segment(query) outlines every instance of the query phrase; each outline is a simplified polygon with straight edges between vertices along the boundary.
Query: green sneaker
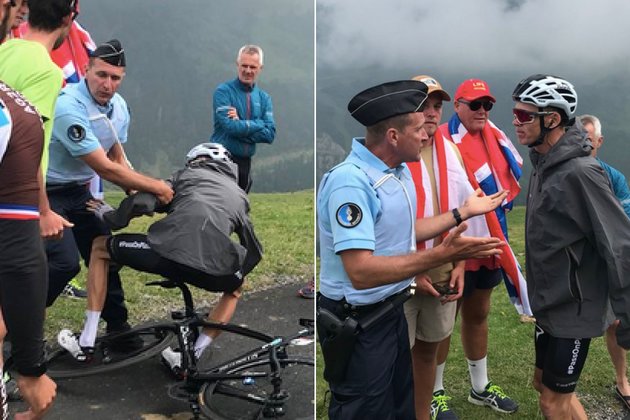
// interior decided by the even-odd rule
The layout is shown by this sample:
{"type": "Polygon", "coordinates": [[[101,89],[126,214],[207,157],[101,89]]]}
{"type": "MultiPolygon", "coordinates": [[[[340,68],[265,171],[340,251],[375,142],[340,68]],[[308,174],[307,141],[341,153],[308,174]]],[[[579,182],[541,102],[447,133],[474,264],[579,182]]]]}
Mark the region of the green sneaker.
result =
{"type": "Polygon", "coordinates": [[[87,298],[87,293],[81,286],[76,278],[70,280],[63,290],[62,295],[66,297],[77,299],[87,298]]]}
{"type": "Polygon", "coordinates": [[[439,390],[433,393],[433,397],[431,403],[431,420],[457,420],[458,418],[453,411],[448,407],[448,401],[452,398],[445,395],[445,390],[439,390]]]}
{"type": "Polygon", "coordinates": [[[478,393],[472,388],[467,401],[476,405],[484,406],[488,406],[496,411],[507,414],[516,412],[518,408],[518,404],[514,400],[510,399],[500,387],[489,382],[483,392],[478,393]]]}

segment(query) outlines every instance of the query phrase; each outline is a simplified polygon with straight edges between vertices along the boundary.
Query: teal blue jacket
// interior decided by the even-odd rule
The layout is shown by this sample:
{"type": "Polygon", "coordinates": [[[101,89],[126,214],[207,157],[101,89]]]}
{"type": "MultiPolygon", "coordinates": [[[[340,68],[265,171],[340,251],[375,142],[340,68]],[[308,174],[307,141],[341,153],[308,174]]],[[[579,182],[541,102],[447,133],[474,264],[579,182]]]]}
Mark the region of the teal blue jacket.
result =
{"type": "Polygon", "coordinates": [[[213,98],[214,122],[214,132],[211,137],[211,141],[223,144],[235,157],[248,158],[255,154],[257,143],[272,143],[275,137],[276,130],[273,115],[273,108],[270,95],[260,89],[255,85],[251,87],[244,84],[237,78],[230,81],[220,84],[215,91],[213,98]],[[230,107],[236,108],[239,119],[231,119],[226,116],[230,107]]]}

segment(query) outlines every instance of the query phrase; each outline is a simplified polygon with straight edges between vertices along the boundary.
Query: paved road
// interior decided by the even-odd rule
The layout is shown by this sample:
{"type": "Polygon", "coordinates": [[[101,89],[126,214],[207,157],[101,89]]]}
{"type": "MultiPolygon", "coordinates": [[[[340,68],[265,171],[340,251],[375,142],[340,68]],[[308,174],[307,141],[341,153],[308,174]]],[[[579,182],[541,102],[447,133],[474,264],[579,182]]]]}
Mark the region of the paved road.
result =
{"type": "MultiPolygon", "coordinates": [[[[130,419],[155,420],[180,420],[192,418],[187,402],[171,397],[174,381],[167,370],[160,363],[157,357],[134,366],[106,374],[83,378],[58,381],[58,395],[54,406],[47,418],[54,419],[87,419],[91,420],[130,419]]],[[[306,300],[296,296],[296,291],[302,284],[288,284],[264,291],[248,294],[240,303],[233,321],[265,332],[271,335],[282,335],[298,331],[297,318],[302,317],[313,318],[314,307],[312,300],[306,300]]],[[[212,360],[223,360],[242,352],[250,346],[248,339],[225,333],[212,345],[218,345],[212,354],[212,360]]],[[[303,391],[310,406],[294,407],[287,405],[285,420],[314,419],[314,372],[303,391]]],[[[311,358],[314,354],[314,344],[299,349],[311,358]]],[[[12,404],[12,411],[23,408],[21,403],[12,404]]]]}

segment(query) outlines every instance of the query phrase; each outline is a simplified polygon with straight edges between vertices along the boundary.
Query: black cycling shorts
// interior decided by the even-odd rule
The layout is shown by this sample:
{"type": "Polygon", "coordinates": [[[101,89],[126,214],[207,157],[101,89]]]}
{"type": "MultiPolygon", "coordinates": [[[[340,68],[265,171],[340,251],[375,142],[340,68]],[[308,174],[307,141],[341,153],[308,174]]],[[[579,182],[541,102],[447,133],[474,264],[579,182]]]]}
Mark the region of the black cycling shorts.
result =
{"type": "Polygon", "coordinates": [[[202,289],[214,292],[233,292],[241,286],[243,280],[234,275],[220,276],[214,276],[168,259],[161,256],[152,249],[145,234],[117,234],[107,239],[107,248],[113,261],[119,264],[124,265],[139,271],[157,274],[169,279],[191,284],[202,289]]]}
{"type": "Polygon", "coordinates": [[[48,276],[46,258],[38,220],[22,220],[0,219],[0,304],[8,332],[11,337],[11,354],[18,372],[26,376],[39,376],[45,372],[43,330],[48,276]]]}
{"type": "Polygon", "coordinates": [[[590,338],[561,338],[555,337],[546,332],[537,324],[535,326],[535,345],[536,359],[535,363],[536,367],[542,370],[542,383],[552,391],[565,394],[572,393],[575,389],[586,360],[591,340],[590,338]]]}
{"type": "Polygon", "coordinates": [[[501,269],[489,269],[485,267],[480,267],[480,269],[476,271],[465,271],[465,282],[463,294],[463,297],[467,297],[471,295],[475,289],[492,289],[501,283],[503,277],[501,269]]]}

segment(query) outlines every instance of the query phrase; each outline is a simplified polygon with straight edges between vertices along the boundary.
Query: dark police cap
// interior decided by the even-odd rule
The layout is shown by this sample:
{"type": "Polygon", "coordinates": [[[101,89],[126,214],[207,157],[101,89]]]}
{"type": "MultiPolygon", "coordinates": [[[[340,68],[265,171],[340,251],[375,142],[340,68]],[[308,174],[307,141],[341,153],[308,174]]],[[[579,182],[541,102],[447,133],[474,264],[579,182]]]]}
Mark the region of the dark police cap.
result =
{"type": "Polygon", "coordinates": [[[109,64],[120,67],[125,67],[126,64],[124,50],[121,45],[120,41],[116,39],[111,40],[99,45],[93,53],[92,51],[91,57],[99,58],[108,63],[109,64]]]}
{"type": "Polygon", "coordinates": [[[419,111],[426,100],[428,88],[423,82],[412,80],[401,80],[382,84],[366,89],[355,96],[348,104],[348,110],[353,117],[364,126],[368,127],[388,118],[400,115],[419,111]]]}

